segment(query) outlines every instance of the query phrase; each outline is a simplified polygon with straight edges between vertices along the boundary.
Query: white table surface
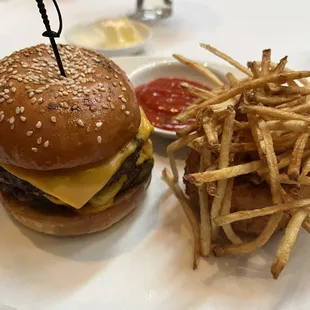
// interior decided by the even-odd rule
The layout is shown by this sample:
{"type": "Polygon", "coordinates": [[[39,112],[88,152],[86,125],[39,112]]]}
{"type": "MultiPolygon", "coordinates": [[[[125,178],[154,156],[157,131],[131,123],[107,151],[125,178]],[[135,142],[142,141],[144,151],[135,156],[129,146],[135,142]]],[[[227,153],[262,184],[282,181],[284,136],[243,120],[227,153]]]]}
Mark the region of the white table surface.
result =
{"type": "MultiPolygon", "coordinates": [[[[182,211],[172,196],[167,194],[165,185],[160,179],[161,168],[167,164],[164,142],[155,137],[156,164],[150,189],[148,204],[107,232],[79,239],[56,239],[39,235],[12,223],[4,211],[0,209],[0,310],[20,309],[25,310],[93,309],[163,310],[214,309],[283,309],[287,310],[310,309],[309,297],[310,269],[307,262],[310,252],[307,242],[309,237],[303,232],[297,242],[290,264],[277,282],[271,279],[269,267],[276,249],[276,239],[261,251],[248,257],[202,260],[199,269],[194,272],[190,269],[192,244],[190,229],[182,211]]],[[[205,0],[195,1],[175,0],[175,15],[170,19],[154,26],[154,37],[144,54],[150,56],[166,56],[176,52],[195,58],[210,60],[215,59],[199,48],[198,42],[210,43],[243,62],[259,58],[261,48],[273,48],[275,60],[286,54],[290,55],[291,68],[310,68],[309,37],[310,22],[308,1],[278,1],[205,0]]],[[[0,57],[20,48],[45,41],[41,36],[43,28],[34,0],[0,0],[0,57]]],[[[58,0],[64,19],[64,30],[77,22],[102,17],[113,17],[132,12],[134,5],[134,0],[58,0]]],[[[123,63],[129,69],[134,64],[123,63]]]]}
{"type": "MultiPolygon", "coordinates": [[[[245,0],[174,0],[174,13],[173,17],[156,25],[154,29],[154,37],[145,54],[150,55],[170,55],[176,52],[197,58],[210,59],[209,54],[199,48],[198,43],[203,42],[211,44],[221,49],[243,62],[260,57],[260,51],[264,48],[272,48],[275,59],[281,57],[284,53],[290,56],[289,61],[293,67],[304,67],[308,65],[310,41],[309,37],[310,21],[309,15],[310,3],[306,0],[272,0],[251,1],[245,0]]],[[[35,0],[0,0],[0,57],[20,48],[46,40],[40,36],[44,27],[37,11],[35,0]]],[[[94,0],[58,0],[64,18],[64,31],[73,24],[102,17],[116,17],[132,12],[135,7],[135,0],[116,0],[112,1],[94,0]]],[[[45,0],[51,17],[55,16],[50,0],[45,0]]]]}

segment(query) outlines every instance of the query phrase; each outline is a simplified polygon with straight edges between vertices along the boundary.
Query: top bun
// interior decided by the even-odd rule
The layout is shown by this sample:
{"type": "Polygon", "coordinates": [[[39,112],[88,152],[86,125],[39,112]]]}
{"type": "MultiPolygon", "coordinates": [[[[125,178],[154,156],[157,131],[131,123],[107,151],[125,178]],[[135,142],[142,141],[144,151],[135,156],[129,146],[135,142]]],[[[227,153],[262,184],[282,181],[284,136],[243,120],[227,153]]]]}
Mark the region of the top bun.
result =
{"type": "Polygon", "coordinates": [[[42,44],[18,51],[0,61],[0,162],[10,164],[28,169],[43,170],[50,170],[75,167],[96,162],[107,159],[118,151],[137,134],[140,123],[140,113],[135,94],[133,88],[125,74],[117,65],[103,56],[88,50],[68,45],[58,45],[59,50],[67,78],[60,76],[54,54],[50,46],[42,44]]]}

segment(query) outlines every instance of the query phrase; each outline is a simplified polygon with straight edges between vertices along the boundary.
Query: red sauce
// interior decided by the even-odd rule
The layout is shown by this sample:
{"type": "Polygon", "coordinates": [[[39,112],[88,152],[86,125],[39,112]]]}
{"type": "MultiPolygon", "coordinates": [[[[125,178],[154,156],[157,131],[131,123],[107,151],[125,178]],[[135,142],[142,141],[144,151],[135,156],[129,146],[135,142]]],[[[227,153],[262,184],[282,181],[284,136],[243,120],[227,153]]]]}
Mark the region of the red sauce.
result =
{"type": "Polygon", "coordinates": [[[184,124],[179,124],[179,122],[173,119],[178,114],[188,106],[198,99],[194,96],[183,91],[180,86],[180,82],[186,82],[194,86],[207,89],[206,87],[198,83],[177,78],[159,78],[147,84],[136,87],[136,93],[139,103],[142,107],[151,123],[156,127],[168,130],[174,131],[184,126],[184,124]]]}

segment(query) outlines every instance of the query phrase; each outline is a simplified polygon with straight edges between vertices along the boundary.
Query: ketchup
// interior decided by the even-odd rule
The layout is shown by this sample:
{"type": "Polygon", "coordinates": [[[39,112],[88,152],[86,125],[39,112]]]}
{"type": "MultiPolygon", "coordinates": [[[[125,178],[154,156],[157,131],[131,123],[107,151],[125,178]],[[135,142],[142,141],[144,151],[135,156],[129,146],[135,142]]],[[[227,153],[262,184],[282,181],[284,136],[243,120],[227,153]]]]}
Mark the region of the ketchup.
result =
{"type": "Polygon", "coordinates": [[[197,97],[183,91],[180,85],[181,82],[185,82],[194,86],[206,89],[206,87],[196,82],[186,80],[177,78],[158,78],[145,85],[138,86],[136,89],[136,93],[138,102],[144,110],[147,117],[154,126],[159,128],[174,131],[185,126],[172,118],[178,114],[195,101],[197,100],[197,97]]]}

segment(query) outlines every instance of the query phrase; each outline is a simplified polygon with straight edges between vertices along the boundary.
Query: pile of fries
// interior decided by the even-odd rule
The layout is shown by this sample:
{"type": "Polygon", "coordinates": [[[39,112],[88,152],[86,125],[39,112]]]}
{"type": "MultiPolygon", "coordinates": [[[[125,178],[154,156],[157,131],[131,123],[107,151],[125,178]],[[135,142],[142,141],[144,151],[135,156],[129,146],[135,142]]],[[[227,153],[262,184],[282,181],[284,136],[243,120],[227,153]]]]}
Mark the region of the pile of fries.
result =
{"type": "Polygon", "coordinates": [[[261,61],[247,62],[247,68],[210,45],[201,44],[201,46],[229,63],[243,73],[243,78],[239,79],[231,73],[227,73],[224,82],[205,66],[179,55],[173,55],[179,61],[199,72],[216,85],[211,91],[182,83],[182,89],[198,97],[196,101],[176,117],[181,122],[193,121],[178,131],[179,139],[167,146],[172,175],[166,168],[163,172],[163,178],[178,198],[192,227],[194,238],[194,269],[200,256],[209,256],[236,255],[249,253],[265,245],[275,231],[282,217],[289,217],[289,222],[270,270],[276,280],[288,261],[291,251],[301,227],[310,233],[310,199],[300,199],[286,190],[288,184],[300,187],[310,184],[310,139],[310,85],[307,79],[310,75],[310,71],[294,71],[287,68],[287,57],[282,58],[278,64],[271,62],[271,49],[263,50],[261,61]],[[231,213],[231,206],[234,178],[243,175],[254,176],[269,185],[272,205],[259,209],[242,211],[231,213]],[[190,206],[189,201],[180,184],[174,152],[187,146],[200,153],[200,171],[184,176],[185,180],[197,186],[199,195],[199,219],[190,206]],[[269,215],[267,224],[258,236],[250,241],[244,241],[242,236],[237,235],[231,226],[232,222],[259,217],[269,215]],[[229,244],[220,244],[219,234],[221,230],[226,234],[229,244]]]}

